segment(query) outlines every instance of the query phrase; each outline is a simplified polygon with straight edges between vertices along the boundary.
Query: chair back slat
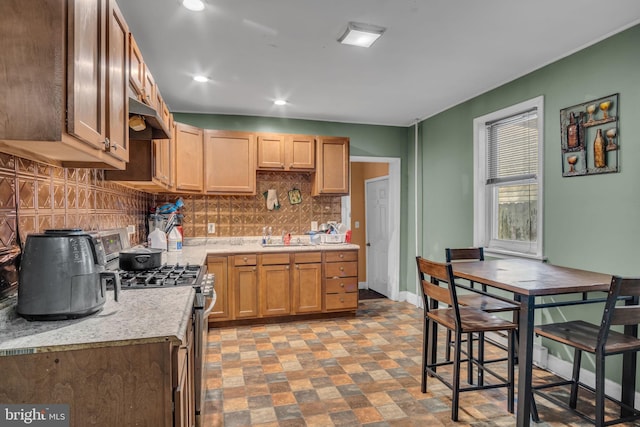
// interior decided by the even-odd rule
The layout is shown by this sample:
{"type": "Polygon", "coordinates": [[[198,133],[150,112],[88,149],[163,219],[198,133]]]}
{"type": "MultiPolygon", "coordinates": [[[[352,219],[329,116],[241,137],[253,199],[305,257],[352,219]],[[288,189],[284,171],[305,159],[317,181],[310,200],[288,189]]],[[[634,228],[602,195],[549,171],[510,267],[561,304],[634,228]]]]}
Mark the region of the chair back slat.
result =
{"type": "Polygon", "coordinates": [[[446,248],[446,262],[465,260],[484,261],[484,252],[482,247],[474,247],[472,248],[446,248]]]}
{"type": "MultiPolygon", "coordinates": [[[[454,306],[454,301],[451,294],[450,286],[439,286],[439,282],[449,283],[450,279],[450,264],[445,264],[432,261],[426,259],[419,256],[416,258],[421,285],[424,296],[437,301],[445,303],[450,306],[454,306]]],[[[425,300],[425,305],[428,303],[425,300]]]]}
{"type": "Polygon", "coordinates": [[[639,299],[640,279],[636,278],[624,278],[613,275],[612,279],[599,332],[597,345],[599,349],[602,349],[606,343],[611,325],[638,325],[640,322],[640,310],[639,299]],[[624,306],[620,301],[621,298],[625,298],[624,306]]]}
{"type": "Polygon", "coordinates": [[[619,292],[619,296],[640,296],[640,278],[621,278],[620,288],[619,292]]]}
{"type": "Polygon", "coordinates": [[[625,325],[640,324],[640,306],[634,305],[632,306],[617,306],[614,310],[611,316],[611,325],[625,325]]]}

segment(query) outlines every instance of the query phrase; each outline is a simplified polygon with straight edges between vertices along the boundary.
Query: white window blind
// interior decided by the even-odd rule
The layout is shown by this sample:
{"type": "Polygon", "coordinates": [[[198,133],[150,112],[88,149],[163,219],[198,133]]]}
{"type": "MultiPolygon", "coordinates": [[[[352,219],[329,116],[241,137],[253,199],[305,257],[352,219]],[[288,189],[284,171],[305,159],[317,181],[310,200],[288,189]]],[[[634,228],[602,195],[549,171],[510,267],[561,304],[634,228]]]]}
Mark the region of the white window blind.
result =
{"type": "Polygon", "coordinates": [[[487,123],[486,127],[488,139],[487,174],[487,184],[494,184],[532,179],[536,179],[538,174],[538,121],[537,108],[494,122],[487,123]]]}

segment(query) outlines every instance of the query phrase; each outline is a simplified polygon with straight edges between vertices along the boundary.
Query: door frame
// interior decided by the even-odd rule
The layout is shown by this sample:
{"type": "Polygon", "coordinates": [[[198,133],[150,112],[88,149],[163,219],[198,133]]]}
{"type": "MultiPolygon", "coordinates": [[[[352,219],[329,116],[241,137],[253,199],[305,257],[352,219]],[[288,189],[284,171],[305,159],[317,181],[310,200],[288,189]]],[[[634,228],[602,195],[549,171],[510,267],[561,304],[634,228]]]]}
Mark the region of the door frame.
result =
{"type": "MultiPolygon", "coordinates": [[[[369,207],[367,201],[367,190],[367,184],[379,181],[387,181],[387,187],[390,188],[390,179],[388,174],[383,176],[377,177],[364,180],[365,188],[364,194],[365,206],[365,240],[368,245],[369,240],[368,232],[369,222],[369,207]]],[[[371,265],[369,253],[371,248],[368,246],[365,248],[366,254],[366,260],[367,288],[369,288],[370,270],[371,265]]],[[[390,294],[389,283],[386,283],[386,291],[383,295],[387,296],[390,294]]],[[[387,198],[388,204],[387,209],[389,210],[390,206],[389,205],[389,193],[387,198]]],[[[390,190],[387,192],[390,193],[390,190]]],[[[386,225],[389,227],[389,224],[386,225]]],[[[387,244],[389,243],[387,240],[387,244]]]]}
{"type": "MultiPolygon", "coordinates": [[[[395,301],[399,301],[400,253],[400,242],[401,220],[400,212],[401,200],[401,159],[393,157],[350,156],[350,163],[366,162],[371,163],[389,163],[389,169],[389,240],[388,267],[389,281],[388,286],[389,294],[388,298],[395,301]]],[[[351,224],[351,200],[350,195],[342,196],[342,222],[346,224],[351,224]]],[[[351,179],[348,184],[351,185],[351,179]]]]}

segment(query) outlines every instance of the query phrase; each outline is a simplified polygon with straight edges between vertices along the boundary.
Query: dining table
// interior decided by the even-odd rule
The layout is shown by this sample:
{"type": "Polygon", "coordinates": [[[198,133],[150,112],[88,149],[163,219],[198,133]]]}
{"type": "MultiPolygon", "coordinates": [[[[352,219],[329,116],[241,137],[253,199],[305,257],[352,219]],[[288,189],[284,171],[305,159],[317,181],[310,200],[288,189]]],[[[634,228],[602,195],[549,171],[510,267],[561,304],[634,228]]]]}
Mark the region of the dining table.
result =
{"type": "MultiPolygon", "coordinates": [[[[518,395],[516,411],[517,427],[530,426],[532,406],[533,350],[534,332],[534,313],[536,309],[601,302],[605,301],[606,295],[599,299],[598,292],[607,292],[610,286],[612,275],[555,265],[535,260],[515,258],[452,263],[453,271],[455,277],[486,285],[490,288],[511,292],[515,300],[520,302],[518,344],[518,395]],[[574,297],[552,298],[540,298],[561,295],[569,295],[574,297]]],[[[621,401],[633,404],[635,392],[635,361],[625,356],[623,360],[623,371],[631,374],[623,376],[621,401]]]]}

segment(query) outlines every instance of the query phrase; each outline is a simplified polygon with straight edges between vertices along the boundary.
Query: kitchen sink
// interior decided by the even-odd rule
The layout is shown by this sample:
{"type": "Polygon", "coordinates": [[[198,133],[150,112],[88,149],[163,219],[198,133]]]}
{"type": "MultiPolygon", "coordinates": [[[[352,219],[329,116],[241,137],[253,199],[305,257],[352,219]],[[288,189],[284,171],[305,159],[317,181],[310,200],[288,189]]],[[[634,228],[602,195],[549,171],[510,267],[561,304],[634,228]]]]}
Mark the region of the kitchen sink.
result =
{"type": "Polygon", "coordinates": [[[297,247],[314,246],[316,246],[308,242],[292,242],[289,244],[285,244],[282,242],[273,242],[271,243],[261,243],[262,248],[263,247],[297,247]]]}

